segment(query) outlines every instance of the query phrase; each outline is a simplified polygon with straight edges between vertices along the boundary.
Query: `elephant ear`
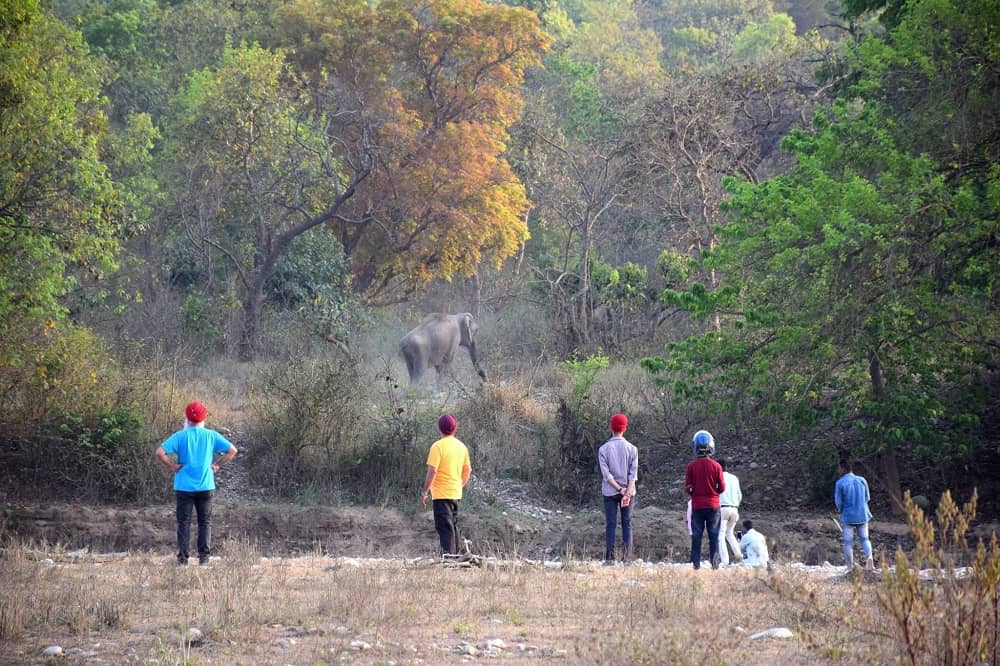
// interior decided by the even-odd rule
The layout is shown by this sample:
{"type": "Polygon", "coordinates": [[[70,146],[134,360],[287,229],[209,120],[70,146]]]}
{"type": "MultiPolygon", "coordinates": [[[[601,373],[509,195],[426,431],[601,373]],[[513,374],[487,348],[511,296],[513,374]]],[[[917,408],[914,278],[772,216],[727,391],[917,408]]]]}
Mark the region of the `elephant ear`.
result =
{"type": "Polygon", "coordinates": [[[472,344],[475,331],[475,327],[471,313],[463,313],[459,315],[459,326],[461,338],[461,344],[467,347],[472,344]]]}

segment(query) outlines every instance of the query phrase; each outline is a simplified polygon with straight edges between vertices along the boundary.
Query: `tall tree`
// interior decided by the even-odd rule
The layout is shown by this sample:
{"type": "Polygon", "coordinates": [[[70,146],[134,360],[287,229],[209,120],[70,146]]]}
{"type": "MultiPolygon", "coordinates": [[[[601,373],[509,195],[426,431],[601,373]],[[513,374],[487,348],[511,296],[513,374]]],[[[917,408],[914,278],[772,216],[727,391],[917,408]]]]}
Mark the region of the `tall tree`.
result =
{"type": "MultiPolygon", "coordinates": [[[[114,269],[118,243],[117,193],[99,152],[106,125],[100,96],[101,74],[99,63],[89,56],[80,36],[29,0],[5,0],[0,7],[0,120],[0,336],[16,325],[59,320],[67,313],[61,299],[75,282],[75,272],[84,268],[99,273],[114,269]]],[[[18,352],[8,344],[3,344],[0,358],[10,363],[18,352]]]]}
{"type": "Polygon", "coordinates": [[[1000,256],[1000,167],[981,161],[995,149],[999,105],[977,104],[978,115],[965,114],[968,101],[998,94],[986,71],[997,71],[998,37],[983,32],[980,8],[943,0],[914,1],[898,29],[859,48],[855,91],[867,91],[867,98],[847,97],[817,117],[813,132],[794,131],[785,142],[798,161],[791,173],[757,184],[738,180],[731,181],[736,219],[724,228],[720,244],[704,260],[720,277],[718,288],[667,292],[666,298],[701,315],[719,313],[725,317],[722,330],[669,347],[666,356],[645,361],[647,368],[675,384],[681,396],[725,408],[762,409],[798,431],[822,423],[848,426],[857,452],[874,455],[882,464],[879,476],[894,499],[900,499],[900,478],[895,456],[901,452],[940,459],[963,454],[977,441],[990,379],[997,369],[1000,256]],[[963,91],[950,100],[968,136],[986,138],[972,148],[953,148],[968,161],[938,161],[937,155],[915,151],[927,143],[895,124],[891,99],[907,88],[896,84],[918,73],[929,87],[963,91]],[[925,38],[932,24],[948,39],[925,38]]]}
{"type": "Polygon", "coordinates": [[[539,63],[548,42],[535,15],[527,10],[469,0],[435,0],[423,3],[395,0],[373,6],[357,1],[334,5],[307,0],[299,0],[283,9],[279,30],[297,68],[309,79],[313,107],[322,114],[333,89],[348,89],[361,109],[374,118],[370,140],[376,147],[374,168],[344,212],[327,220],[337,233],[354,266],[354,286],[373,304],[404,298],[430,279],[472,274],[482,261],[498,264],[515,253],[528,235],[523,216],[528,205],[524,189],[504,157],[508,128],[522,112],[519,90],[526,68],[539,63]]]}
{"type": "Polygon", "coordinates": [[[599,305],[591,274],[601,257],[595,248],[633,221],[629,208],[638,173],[635,167],[635,124],[647,95],[663,78],[658,40],[652,31],[642,28],[630,3],[613,4],[586,1],[576,9],[581,21],[563,30],[563,38],[546,63],[546,70],[533,81],[531,108],[519,132],[525,157],[519,164],[531,184],[541,234],[551,235],[560,249],[555,256],[535,255],[532,268],[554,304],[555,318],[565,332],[566,353],[592,344],[592,311],[599,305]]]}
{"type": "Polygon", "coordinates": [[[175,216],[191,234],[191,247],[202,248],[204,261],[224,260],[238,275],[243,316],[240,351],[245,360],[254,357],[258,318],[267,296],[266,285],[295,239],[318,226],[334,231],[352,265],[352,287],[371,303],[401,299],[431,279],[472,273],[481,261],[499,262],[513,254],[526,237],[523,214],[527,204],[522,187],[503,158],[506,128],[520,113],[519,85],[526,67],[536,62],[546,40],[530,12],[472,2],[440,2],[427,5],[352,2],[333,4],[305,0],[286,5],[278,16],[274,40],[292,51],[249,46],[227,50],[220,65],[195,74],[179,102],[171,146],[177,180],[175,216]]]}

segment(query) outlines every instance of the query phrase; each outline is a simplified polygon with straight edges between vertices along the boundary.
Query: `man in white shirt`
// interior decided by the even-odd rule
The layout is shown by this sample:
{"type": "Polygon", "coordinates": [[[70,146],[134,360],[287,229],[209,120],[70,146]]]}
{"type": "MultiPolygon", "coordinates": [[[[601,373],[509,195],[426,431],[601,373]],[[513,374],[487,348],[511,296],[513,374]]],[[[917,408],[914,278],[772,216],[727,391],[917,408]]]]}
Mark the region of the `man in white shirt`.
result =
{"type": "Polygon", "coordinates": [[[743,535],[739,543],[740,547],[744,552],[744,562],[751,566],[767,566],[769,558],[765,537],[759,532],[753,529],[752,521],[747,520],[743,522],[743,526],[746,531],[743,535]]]}
{"type": "Polygon", "coordinates": [[[732,548],[735,563],[742,563],[742,557],[739,542],[735,535],[735,529],[739,520],[738,508],[742,499],[742,495],[739,480],[736,476],[726,471],[726,462],[723,458],[718,460],[723,470],[725,483],[725,491],[720,495],[721,519],[720,534],[725,534],[724,543],[720,545],[721,565],[726,566],[730,561],[728,550],[732,548]]]}

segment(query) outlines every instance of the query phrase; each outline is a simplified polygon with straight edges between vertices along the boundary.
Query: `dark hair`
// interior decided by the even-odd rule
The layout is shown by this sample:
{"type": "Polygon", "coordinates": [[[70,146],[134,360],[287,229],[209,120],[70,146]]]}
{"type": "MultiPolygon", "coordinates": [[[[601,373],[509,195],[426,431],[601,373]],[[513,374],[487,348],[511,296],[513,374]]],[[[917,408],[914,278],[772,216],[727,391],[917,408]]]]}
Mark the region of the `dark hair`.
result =
{"type": "Polygon", "coordinates": [[[726,470],[726,460],[721,458],[717,460],[717,461],[724,471],[726,470]]]}
{"type": "Polygon", "coordinates": [[[851,462],[848,458],[844,457],[839,460],[839,467],[847,472],[852,472],[852,466],[851,462]]]}
{"type": "Polygon", "coordinates": [[[743,527],[747,530],[748,530],[752,529],[753,525],[751,520],[748,519],[743,521],[743,527]]]}

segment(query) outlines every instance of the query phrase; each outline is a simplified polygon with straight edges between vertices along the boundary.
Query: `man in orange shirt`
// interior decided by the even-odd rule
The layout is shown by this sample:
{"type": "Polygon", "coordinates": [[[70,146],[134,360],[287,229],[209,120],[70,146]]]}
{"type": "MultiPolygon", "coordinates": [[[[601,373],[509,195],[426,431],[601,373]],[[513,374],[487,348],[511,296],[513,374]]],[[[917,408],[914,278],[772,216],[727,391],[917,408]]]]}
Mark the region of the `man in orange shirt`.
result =
{"type": "Polygon", "coordinates": [[[443,552],[447,554],[457,554],[459,537],[457,525],[457,516],[463,488],[467,483],[471,475],[471,468],[468,451],[465,445],[453,435],[457,429],[457,419],[450,414],[443,414],[438,421],[439,430],[443,436],[431,446],[427,460],[427,470],[421,498],[422,506],[426,508],[429,494],[433,499],[433,511],[435,523],[443,552]]]}

